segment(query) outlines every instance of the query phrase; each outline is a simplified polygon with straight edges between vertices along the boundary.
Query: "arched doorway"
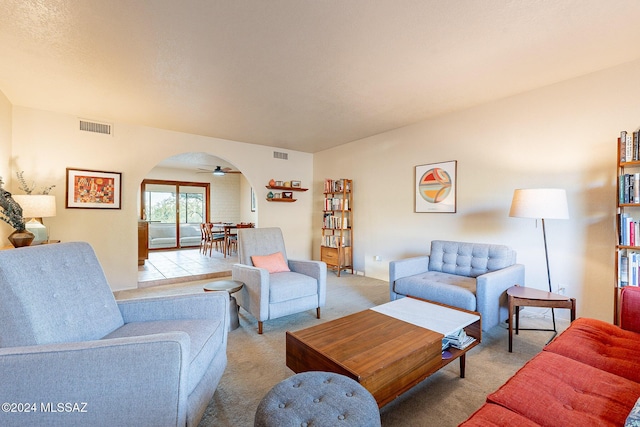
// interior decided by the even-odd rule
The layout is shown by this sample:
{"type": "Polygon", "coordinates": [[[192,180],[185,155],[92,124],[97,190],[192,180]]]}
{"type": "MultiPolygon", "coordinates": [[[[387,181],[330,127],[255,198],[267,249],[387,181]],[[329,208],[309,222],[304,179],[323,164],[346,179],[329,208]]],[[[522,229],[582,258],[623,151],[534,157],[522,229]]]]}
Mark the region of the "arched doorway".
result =
{"type": "Polygon", "coordinates": [[[218,157],[205,153],[183,153],[163,160],[146,175],[140,187],[140,217],[148,228],[146,239],[148,259],[143,265],[139,265],[138,286],[143,287],[218,277],[230,275],[231,265],[237,261],[237,254],[208,253],[202,254],[200,250],[200,222],[223,222],[228,223],[257,222],[257,209],[252,199],[253,190],[244,175],[233,165],[218,157]]]}

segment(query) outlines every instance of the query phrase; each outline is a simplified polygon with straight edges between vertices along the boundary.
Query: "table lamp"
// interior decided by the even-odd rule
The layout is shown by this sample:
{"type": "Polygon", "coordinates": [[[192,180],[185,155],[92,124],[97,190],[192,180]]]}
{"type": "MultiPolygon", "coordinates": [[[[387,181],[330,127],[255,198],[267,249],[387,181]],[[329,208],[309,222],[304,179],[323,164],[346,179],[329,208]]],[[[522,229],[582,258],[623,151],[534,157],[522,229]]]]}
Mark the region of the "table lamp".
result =
{"type": "Polygon", "coordinates": [[[47,217],[52,217],[56,215],[56,209],[55,196],[51,195],[13,195],[13,199],[20,205],[23,211],[23,219],[31,218],[25,223],[26,229],[36,236],[30,245],[41,244],[49,239],[48,230],[44,225],[42,218],[47,217]]]}
{"type": "MultiPolygon", "coordinates": [[[[548,281],[549,292],[553,292],[550,272],[545,223],[545,219],[569,219],[566,191],[564,189],[552,188],[542,188],[540,189],[516,189],[514,192],[509,217],[515,217],[541,219],[542,225],[548,281]]],[[[555,331],[555,316],[552,308],[553,325],[555,331]]]]}

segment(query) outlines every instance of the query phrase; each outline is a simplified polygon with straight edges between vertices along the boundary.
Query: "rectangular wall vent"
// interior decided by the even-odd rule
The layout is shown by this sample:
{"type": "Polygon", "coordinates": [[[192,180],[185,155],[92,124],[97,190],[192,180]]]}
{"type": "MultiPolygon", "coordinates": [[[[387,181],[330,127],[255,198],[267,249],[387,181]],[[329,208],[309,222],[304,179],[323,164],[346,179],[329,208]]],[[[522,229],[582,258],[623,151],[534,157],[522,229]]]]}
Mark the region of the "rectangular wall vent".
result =
{"type": "Polygon", "coordinates": [[[277,159],[289,160],[288,159],[288,153],[274,151],[273,153],[273,157],[277,159]]]}
{"type": "Polygon", "coordinates": [[[85,131],[103,134],[111,135],[112,131],[112,127],[110,124],[94,122],[84,120],[80,120],[80,130],[85,131]]]}

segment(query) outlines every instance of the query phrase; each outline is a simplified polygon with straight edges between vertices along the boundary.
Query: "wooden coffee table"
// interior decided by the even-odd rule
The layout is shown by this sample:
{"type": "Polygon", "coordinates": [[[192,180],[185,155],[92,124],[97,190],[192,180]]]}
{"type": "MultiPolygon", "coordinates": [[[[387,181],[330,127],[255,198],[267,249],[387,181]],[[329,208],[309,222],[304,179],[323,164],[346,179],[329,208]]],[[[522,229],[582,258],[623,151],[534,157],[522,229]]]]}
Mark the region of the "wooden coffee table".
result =
{"type": "MultiPolygon", "coordinates": [[[[437,329],[449,330],[452,325],[441,322],[443,311],[453,315],[464,313],[472,315],[470,324],[464,327],[467,334],[474,337],[476,341],[463,350],[449,348],[451,357],[443,359],[442,340],[445,334],[375,311],[381,308],[403,307],[399,300],[341,318],[299,331],[286,333],[286,365],[296,373],[308,371],[328,371],[344,375],[356,380],[372,393],[380,408],[456,359],[460,359],[460,377],[465,378],[465,353],[481,342],[481,322],[479,313],[471,312],[439,304],[405,297],[407,303],[419,302],[422,313],[435,313],[431,320],[439,324],[437,329]]],[[[423,321],[420,315],[416,315],[417,324],[423,321]]]]}

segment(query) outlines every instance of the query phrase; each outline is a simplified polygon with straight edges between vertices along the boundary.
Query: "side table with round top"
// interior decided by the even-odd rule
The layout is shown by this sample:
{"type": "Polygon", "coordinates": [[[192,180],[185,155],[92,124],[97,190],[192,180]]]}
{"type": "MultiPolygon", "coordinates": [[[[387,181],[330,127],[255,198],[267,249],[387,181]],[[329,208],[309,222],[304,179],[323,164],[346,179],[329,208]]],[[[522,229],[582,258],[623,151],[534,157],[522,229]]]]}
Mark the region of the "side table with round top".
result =
{"type": "Polygon", "coordinates": [[[230,325],[229,329],[233,330],[239,327],[239,321],[238,314],[239,308],[237,305],[235,297],[232,296],[232,294],[239,291],[244,286],[243,282],[236,280],[218,280],[206,284],[203,288],[205,292],[210,291],[226,291],[229,293],[230,325]]]}
{"type": "MultiPolygon", "coordinates": [[[[513,324],[513,316],[515,310],[515,329],[517,335],[519,330],[519,315],[520,307],[525,306],[552,308],[563,308],[570,309],[571,321],[574,321],[576,316],[576,300],[567,296],[536,289],[516,285],[507,290],[509,315],[508,319],[509,337],[509,352],[512,352],[513,324]]],[[[551,331],[557,333],[555,325],[555,319],[554,317],[553,329],[530,329],[528,330],[551,331]]]]}

